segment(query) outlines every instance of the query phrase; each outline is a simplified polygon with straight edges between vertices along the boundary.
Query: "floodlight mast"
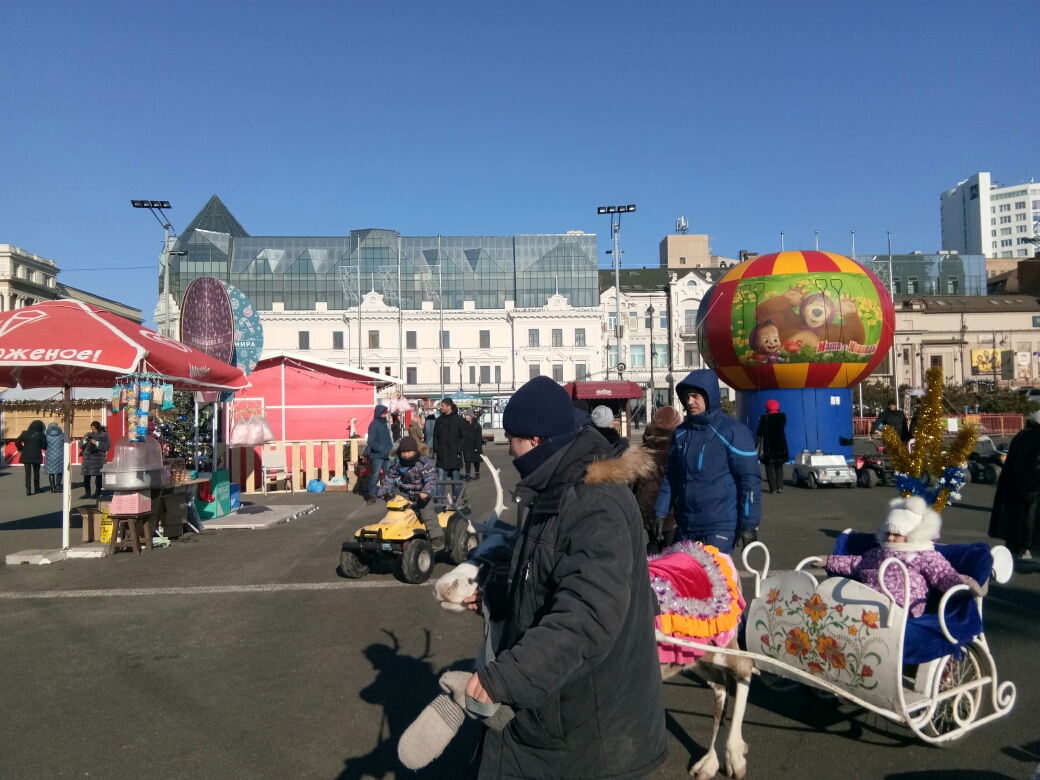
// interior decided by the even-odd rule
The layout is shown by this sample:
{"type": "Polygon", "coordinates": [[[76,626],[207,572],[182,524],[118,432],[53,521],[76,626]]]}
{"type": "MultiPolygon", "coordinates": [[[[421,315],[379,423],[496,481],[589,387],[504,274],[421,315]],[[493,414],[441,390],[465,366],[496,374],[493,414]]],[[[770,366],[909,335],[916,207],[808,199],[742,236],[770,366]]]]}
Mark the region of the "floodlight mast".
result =
{"type": "MultiPolygon", "coordinates": [[[[164,321],[161,334],[172,338],[169,322],[170,318],[169,295],[169,241],[171,229],[171,225],[162,210],[171,208],[170,202],[162,200],[131,200],[132,207],[137,208],[148,209],[164,228],[164,244],[163,251],[164,281],[163,297],[164,303],[164,321]]],[[[178,255],[187,254],[178,251],[178,255]]]]}
{"type": "MultiPolygon", "coordinates": [[[[611,216],[611,229],[614,249],[612,251],[614,262],[615,277],[616,311],[615,337],[617,349],[616,364],[621,362],[621,341],[623,330],[621,315],[620,269],[621,255],[621,250],[619,249],[621,213],[636,211],[636,204],[628,204],[630,205],[598,207],[597,214],[607,214],[611,216]],[[618,215],[615,222],[614,214],[618,215]]],[[[608,365],[607,374],[609,378],[609,347],[608,350],[608,365]]],[[[622,374],[619,370],[617,378],[622,379],[622,374]]]]}

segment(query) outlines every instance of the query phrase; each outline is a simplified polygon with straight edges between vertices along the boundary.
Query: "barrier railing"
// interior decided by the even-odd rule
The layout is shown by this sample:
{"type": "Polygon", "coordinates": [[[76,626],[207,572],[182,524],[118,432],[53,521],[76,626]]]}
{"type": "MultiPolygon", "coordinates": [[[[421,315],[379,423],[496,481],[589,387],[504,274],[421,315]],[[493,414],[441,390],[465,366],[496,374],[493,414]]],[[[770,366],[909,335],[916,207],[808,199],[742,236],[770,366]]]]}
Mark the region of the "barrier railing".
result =
{"type": "MultiPolygon", "coordinates": [[[[980,429],[980,433],[997,436],[1012,436],[1024,428],[1024,418],[1023,414],[1009,413],[1007,414],[979,414],[950,416],[946,419],[953,418],[958,419],[960,425],[971,423],[977,424],[980,429]]],[[[854,437],[861,438],[868,438],[874,421],[876,417],[853,417],[853,429],[854,437]]]]}

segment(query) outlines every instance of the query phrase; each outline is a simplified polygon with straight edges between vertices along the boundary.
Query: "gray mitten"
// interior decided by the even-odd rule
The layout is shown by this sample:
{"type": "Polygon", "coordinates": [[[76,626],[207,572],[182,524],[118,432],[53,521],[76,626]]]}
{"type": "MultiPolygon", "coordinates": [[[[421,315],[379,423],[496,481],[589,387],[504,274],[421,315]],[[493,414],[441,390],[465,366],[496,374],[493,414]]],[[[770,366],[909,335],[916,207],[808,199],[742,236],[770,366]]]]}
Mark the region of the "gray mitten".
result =
{"type": "Polygon", "coordinates": [[[399,740],[398,757],[406,767],[413,770],[421,769],[439,757],[460,728],[466,715],[464,708],[453,694],[455,689],[462,690],[464,704],[464,691],[471,674],[466,672],[448,672],[440,677],[440,684],[445,693],[437,697],[406,730],[399,740]]]}

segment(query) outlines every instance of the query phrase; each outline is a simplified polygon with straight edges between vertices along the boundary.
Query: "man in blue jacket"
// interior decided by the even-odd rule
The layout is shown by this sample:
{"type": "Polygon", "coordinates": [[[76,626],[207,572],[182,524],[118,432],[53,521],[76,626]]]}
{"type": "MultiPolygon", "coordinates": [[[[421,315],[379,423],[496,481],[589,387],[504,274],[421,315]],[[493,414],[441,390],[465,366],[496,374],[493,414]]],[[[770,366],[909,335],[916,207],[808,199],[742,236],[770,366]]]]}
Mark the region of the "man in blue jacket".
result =
{"type": "Polygon", "coordinates": [[[654,508],[655,528],[661,528],[670,509],[674,509],[678,527],[678,539],[697,541],[717,547],[722,553],[731,553],[738,539],[744,544],[755,541],[760,520],[761,476],[752,433],[746,426],[722,411],[718,378],[712,370],[700,369],[692,372],[676,387],[677,394],[687,413],[684,421],[675,431],[660,490],[654,508]]]}
{"type": "Polygon", "coordinates": [[[367,443],[369,456],[371,464],[371,471],[367,504],[374,504],[380,484],[380,469],[388,470],[390,453],[393,447],[392,438],[386,420],[388,408],[382,404],[375,406],[373,419],[369,426],[367,443]]]}

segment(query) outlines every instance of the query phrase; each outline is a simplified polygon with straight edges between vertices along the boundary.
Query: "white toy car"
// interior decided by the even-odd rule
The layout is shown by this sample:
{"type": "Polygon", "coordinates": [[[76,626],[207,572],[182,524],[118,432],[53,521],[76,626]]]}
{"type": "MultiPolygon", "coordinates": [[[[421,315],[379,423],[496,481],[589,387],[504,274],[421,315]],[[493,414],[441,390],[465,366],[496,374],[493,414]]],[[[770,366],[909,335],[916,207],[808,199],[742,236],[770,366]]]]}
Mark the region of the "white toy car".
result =
{"type": "Polygon", "coordinates": [[[796,484],[813,490],[822,485],[842,485],[848,488],[855,488],[857,477],[854,468],[850,467],[843,456],[837,455],[823,454],[819,449],[812,453],[806,450],[796,456],[793,470],[796,484]]]}

